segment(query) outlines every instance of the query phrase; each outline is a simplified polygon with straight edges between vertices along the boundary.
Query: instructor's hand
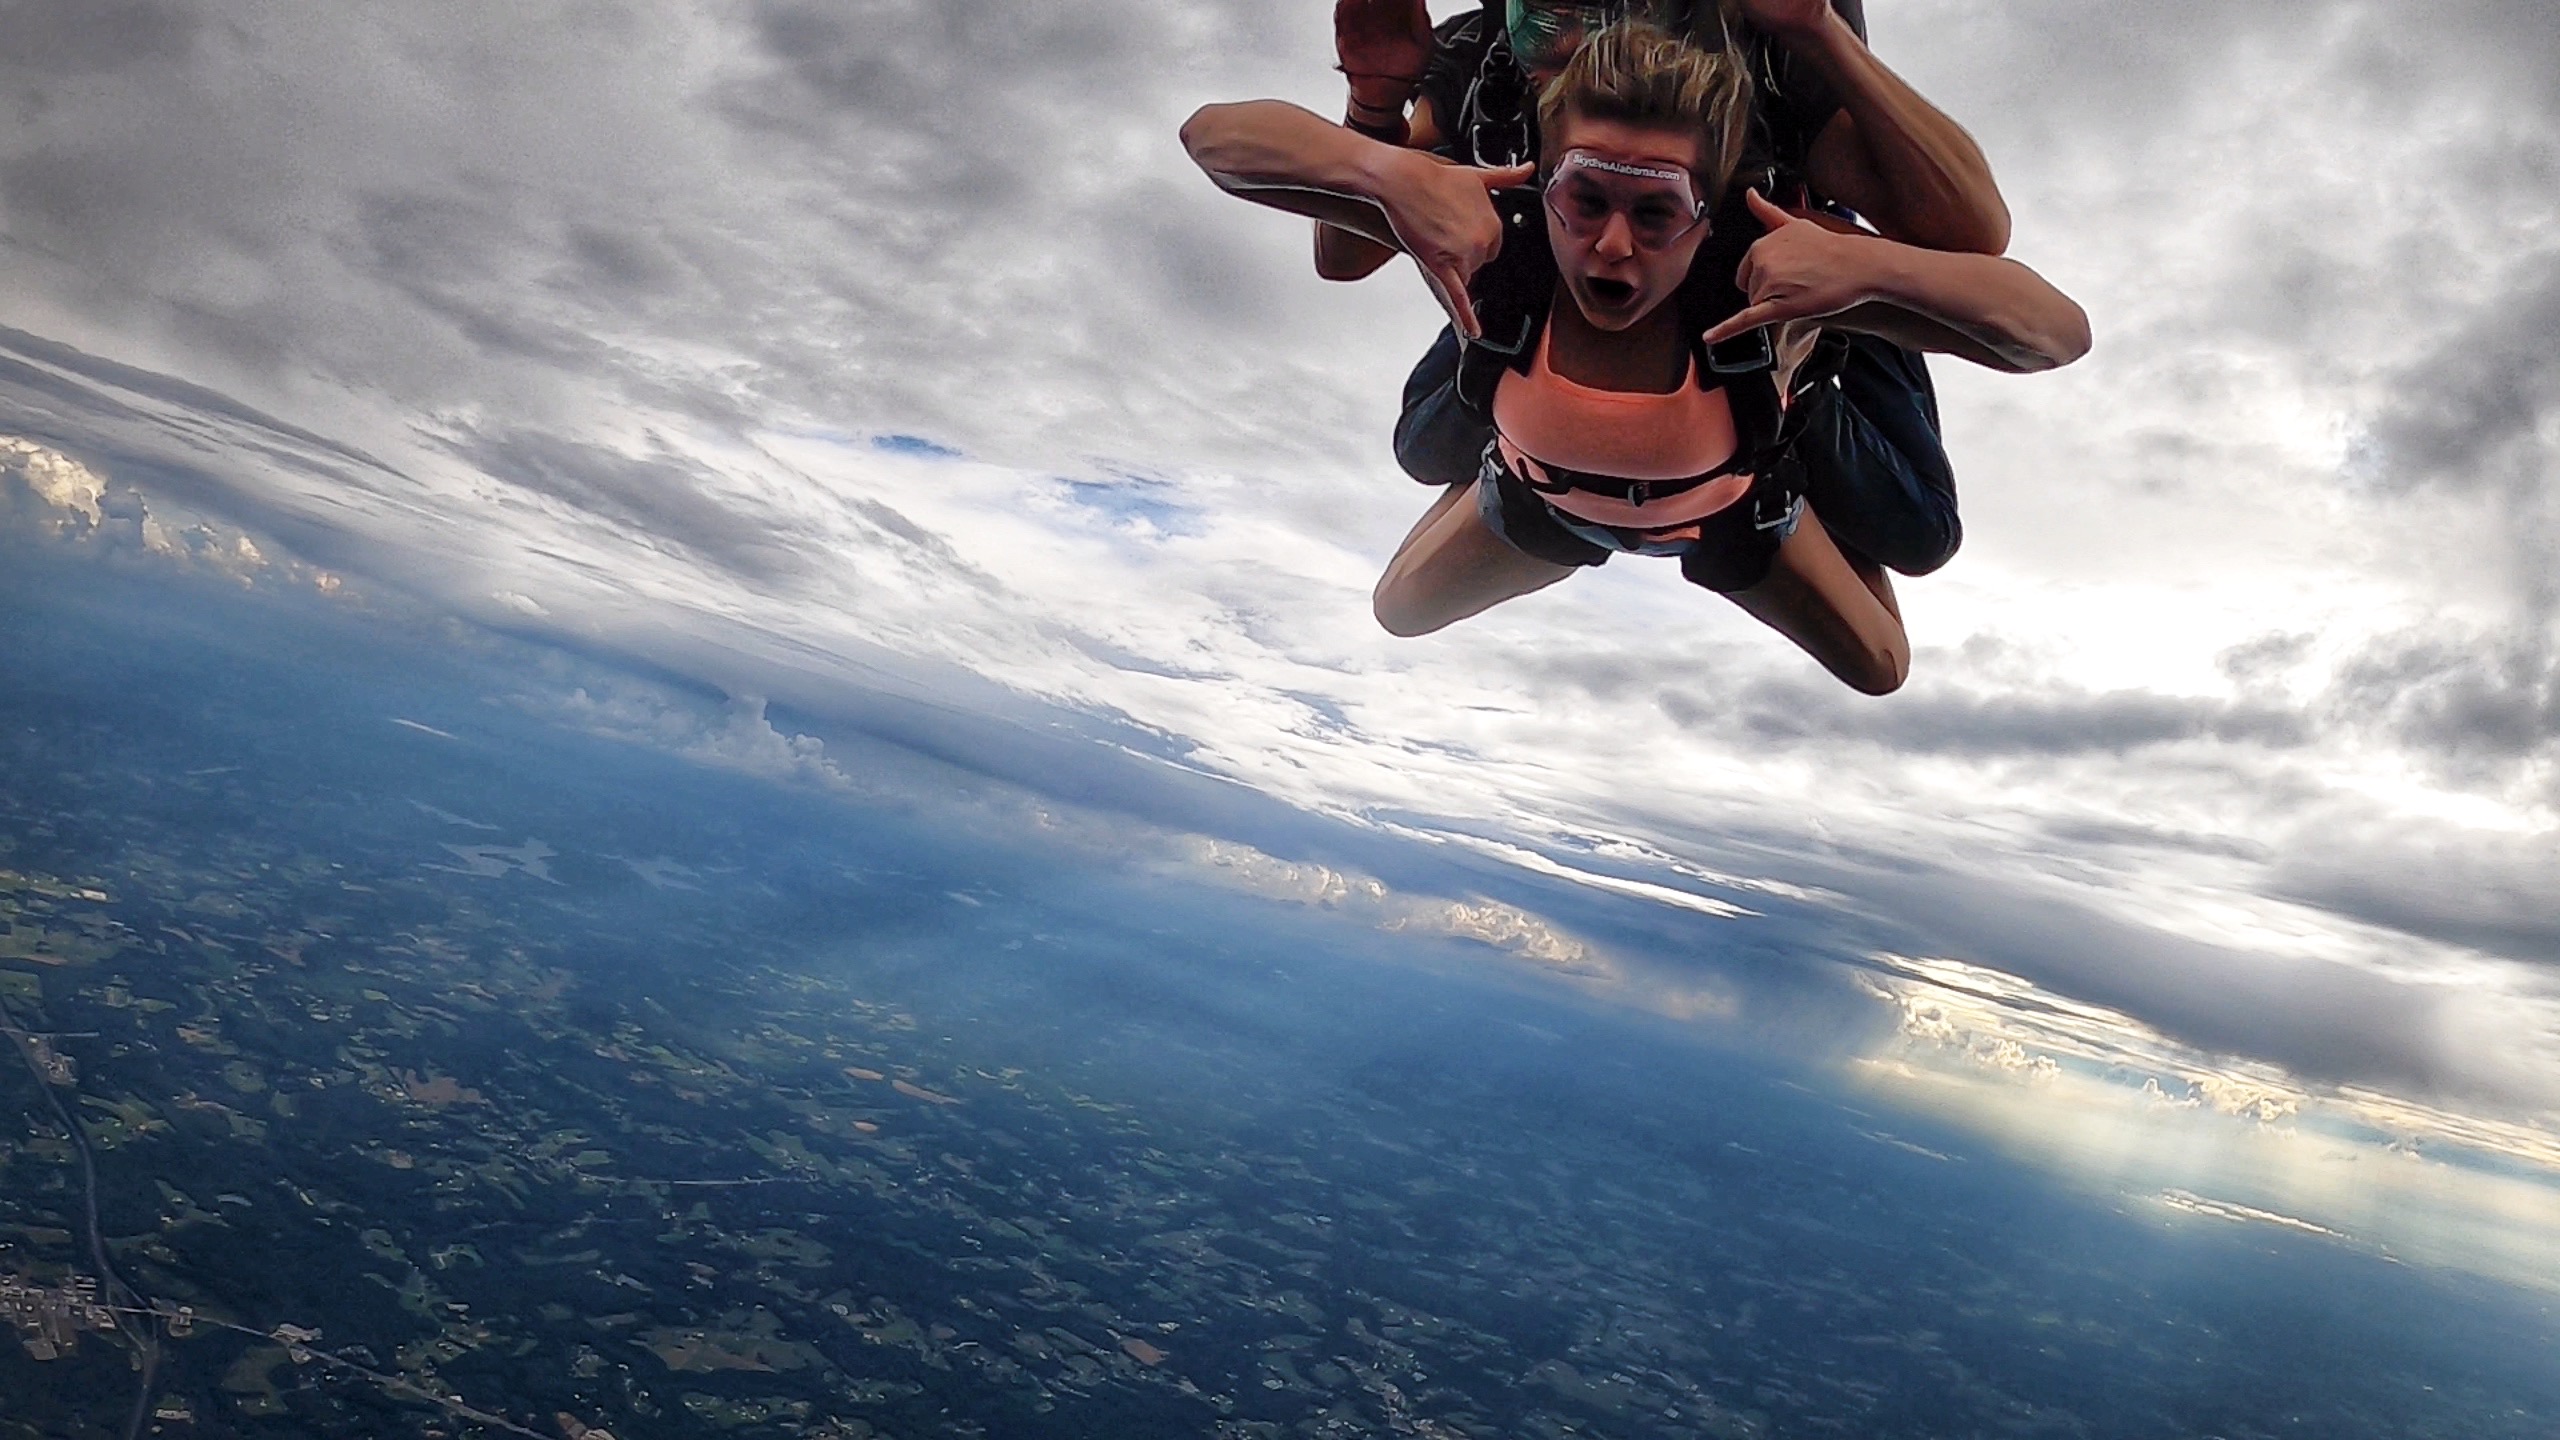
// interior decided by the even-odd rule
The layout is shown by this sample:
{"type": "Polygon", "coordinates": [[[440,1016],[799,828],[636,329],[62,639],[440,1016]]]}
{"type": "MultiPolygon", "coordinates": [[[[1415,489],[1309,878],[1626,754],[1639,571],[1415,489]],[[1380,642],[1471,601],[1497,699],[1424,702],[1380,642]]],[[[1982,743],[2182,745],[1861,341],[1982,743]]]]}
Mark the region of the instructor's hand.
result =
{"type": "Polygon", "coordinates": [[[1399,183],[1381,187],[1375,198],[1402,246],[1412,256],[1459,334],[1471,341],[1482,331],[1467,292],[1472,275],[1499,252],[1504,239],[1501,219],[1490,198],[1490,191],[1526,184],[1536,172],[1534,163],[1491,169],[1450,164],[1422,152],[1404,151],[1410,162],[1399,167],[1399,183]]]}
{"type": "Polygon", "coordinates": [[[1822,319],[1873,299],[1867,268],[1870,237],[1835,232],[1807,218],[1788,213],[1752,189],[1745,198],[1752,213],[1768,230],[1752,245],[1737,271],[1736,282],[1749,304],[1704,333],[1710,345],[1757,327],[1792,320],[1822,319]]]}
{"type": "Polygon", "coordinates": [[[1831,0],[1740,0],[1740,8],[1745,18],[1757,29],[1785,45],[1815,33],[1831,21],[1833,13],[1831,0]]]}
{"type": "Polygon", "coordinates": [[[1425,0],[1335,0],[1334,23],[1338,61],[1356,100],[1373,109],[1400,109],[1418,83],[1433,48],[1434,35],[1425,0]]]}

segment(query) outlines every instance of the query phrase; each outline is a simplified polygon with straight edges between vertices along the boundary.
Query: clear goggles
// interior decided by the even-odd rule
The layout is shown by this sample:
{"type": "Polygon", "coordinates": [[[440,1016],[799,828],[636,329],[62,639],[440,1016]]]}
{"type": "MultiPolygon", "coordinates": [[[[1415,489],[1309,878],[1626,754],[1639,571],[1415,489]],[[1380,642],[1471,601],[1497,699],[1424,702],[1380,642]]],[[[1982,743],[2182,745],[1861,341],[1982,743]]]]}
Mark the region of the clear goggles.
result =
{"type": "Polygon", "coordinates": [[[1672,246],[1705,220],[1708,206],[1698,198],[1692,176],[1685,169],[1628,163],[1573,149],[1565,151],[1544,186],[1545,203],[1572,237],[1586,242],[1599,238],[1613,215],[1624,215],[1632,244],[1641,249],[1658,251],[1672,246]]]}
{"type": "Polygon", "coordinates": [[[1524,69],[1536,71],[1561,69],[1589,35],[1622,16],[1625,4],[1558,3],[1554,0],[1507,0],[1506,32],[1512,54],[1524,69]]]}

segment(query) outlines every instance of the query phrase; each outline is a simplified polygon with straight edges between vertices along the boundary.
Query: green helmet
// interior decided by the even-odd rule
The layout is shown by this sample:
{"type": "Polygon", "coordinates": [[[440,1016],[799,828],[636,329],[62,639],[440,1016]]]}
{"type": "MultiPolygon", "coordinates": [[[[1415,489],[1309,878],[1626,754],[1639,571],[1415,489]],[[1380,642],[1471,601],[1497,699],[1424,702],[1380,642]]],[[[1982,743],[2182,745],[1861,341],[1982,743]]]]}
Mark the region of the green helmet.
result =
{"type": "Polygon", "coordinates": [[[1626,3],[1579,3],[1575,0],[1507,0],[1506,31],[1511,52],[1524,68],[1535,71],[1561,68],[1590,33],[1621,17],[1627,9],[1626,3]]]}
{"type": "Polygon", "coordinates": [[[1726,24],[1723,0],[1504,0],[1506,31],[1512,53],[1524,68],[1532,70],[1560,69],[1590,33],[1631,13],[1644,15],[1680,34],[1703,38],[1709,33],[1724,35],[1726,24]]]}

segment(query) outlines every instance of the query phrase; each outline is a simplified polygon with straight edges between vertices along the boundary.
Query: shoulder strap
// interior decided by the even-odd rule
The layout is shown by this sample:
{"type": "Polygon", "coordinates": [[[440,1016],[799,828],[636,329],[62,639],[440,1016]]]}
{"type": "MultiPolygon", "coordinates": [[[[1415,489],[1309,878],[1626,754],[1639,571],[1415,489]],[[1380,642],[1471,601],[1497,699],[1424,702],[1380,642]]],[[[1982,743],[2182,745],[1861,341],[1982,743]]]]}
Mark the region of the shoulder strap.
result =
{"type": "Polygon", "coordinates": [[[1774,463],[1791,446],[1802,424],[1797,411],[1783,403],[1778,391],[1774,337],[1770,327],[1759,327],[1710,347],[1703,342],[1703,332],[1743,308],[1748,299],[1736,285],[1736,275],[1749,248],[1764,232],[1743,198],[1749,185],[1765,183],[1763,176],[1741,176],[1730,186],[1709,218],[1710,230],[1676,299],[1684,328],[1693,336],[1698,382],[1704,388],[1724,388],[1735,420],[1738,445],[1729,469],[1756,472],[1774,463]]]}
{"type": "Polygon", "coordinates": [[[1505,368],[1527,373],[1554,298],[1557,274],[1536,189],[1518,188],[1493,191],[1492,199],[1504,225],[1503,242],[1495,257],[1477,272],[1469,288],[1482,333],[1476,341],[1463,341],[1456,385],[1460,405],[1481,420],[1490,420],[1495,389],[1505,368]]]}
{"type": "MultiPolygon", "coordinates": [[[[1734,282],[1744,256],[1763,230],[1743,199],[1744,183],[1731,185],[1708,219],[1709,230],[1675,299],[1685,333],[1696,336],[1743,308],[1747,300],[1734,282]]],[[[1701,387],[1711,388],[1727,379],[1773,370],[1775,359],[1770,334],[1765,326],[1712,347],[1697,345],[1698,376],[1701,387]]]]}
{"type": "Polygon", "coordinates": [[[1429,103],[1442,139],[1434,152],[1465,164],[1473,159],[1467,148],[1470,138],[1466,121],[1467,102],[1481,70],[1485,45],[1482,11],[1470,8],[1453,13],[1435,26],[1432,50],[1426,60],[1418,94],[1429,103]]]}
{"type": "Polygon", "coordinates": [[[1465,162],[1481,166],[1498,167],[1535,159],[1537,152],[1537,134],[1528,78],[1513,55],[1499,18],[1488,20],[1489,32],[1473,82],[1469,85],[1462,108],[1463,124],[1456,136],[1465,162]]]}

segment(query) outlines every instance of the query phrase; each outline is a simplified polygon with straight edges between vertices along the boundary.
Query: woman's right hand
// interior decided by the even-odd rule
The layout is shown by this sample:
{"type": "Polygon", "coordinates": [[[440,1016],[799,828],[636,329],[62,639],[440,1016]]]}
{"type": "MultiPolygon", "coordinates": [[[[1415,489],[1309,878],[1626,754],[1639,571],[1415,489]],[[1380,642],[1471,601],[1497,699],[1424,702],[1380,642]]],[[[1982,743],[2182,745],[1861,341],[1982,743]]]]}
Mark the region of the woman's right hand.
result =
{"type": "Polygon", "coordinates": [[[1398,150],[1380,158],[1386,168],[1372,194],[1404,250],[1410,253],[1460,336],[1472,342],[1482,332],[1467,291],[1474,274],[1501,250],[1504,229],[1489,192],[1527,183],[1537,173],[1534,163],[1492,169],[1457,165],[1420,151],[1398,150]]]}

